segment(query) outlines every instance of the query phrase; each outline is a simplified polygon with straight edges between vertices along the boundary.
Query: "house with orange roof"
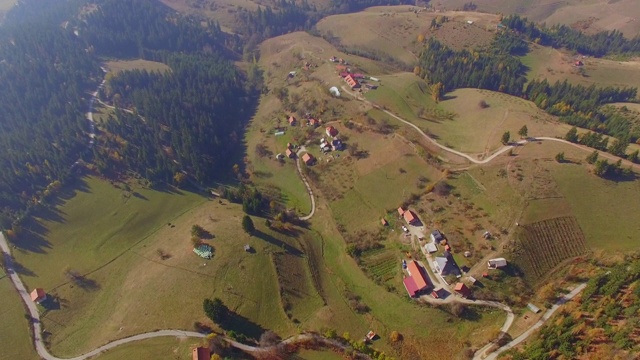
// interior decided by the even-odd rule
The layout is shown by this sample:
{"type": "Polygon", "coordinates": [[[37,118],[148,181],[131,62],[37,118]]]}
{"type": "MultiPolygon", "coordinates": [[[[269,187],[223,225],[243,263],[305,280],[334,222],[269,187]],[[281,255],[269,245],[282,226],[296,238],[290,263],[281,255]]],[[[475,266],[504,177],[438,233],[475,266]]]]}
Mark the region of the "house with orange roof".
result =
{"type": "Polygon", "coordinates": [[[351,74],[348,74],[344,79],[347,84],[353,89],[355,88],[359,88],[360,86],[359,82],[355,79],[353,77],[351,74]]]}
{"type": "Polygon", "coordinates": [[[312,118],[310,118],[309,121],[309,125],[315,127],[319,126],[320,123],[319,120],[312,118]]]}
{"type": "Polygon", "coordinates": [[[311,154],[307,153],[306,153],[302,156],[301,160],[302,159],[306,165],[311,165],[314,163],[315,159],[311,154]]]}
{"type": "Polygon", "coordinates": [[[430,287],[424,270],[422,268],[415,260],[410,260],[412,261],[407,262],[407,271],[409,276],[404,278],[403,281],[405,287],[410,297],[416,297],[420,293],[426,290],[430,287]]]}
{"type": "Polygon", "coordinates": [[[412,225],[417,223],[418,219],[417,218],[412,211],[408,210],[403,213],[403,215],[404,219],[407,223],[412,225]]]}
{"type": "Polygon", "coordinates": [[[39,304],[47,299],[47,295],[43,288],[36,288],[31,292],[30,297],[31,295],[31,300],[36,303],[39,304]]]}
{"type": "Polygon", "coordinates": [[[210,360],[211,358],[211,353],[209,348],[207,347],[197,347],[192,349],[192,360],[210,360]]]}
{"type": "Polygon", "coordinates": [[[290,117],[289,115],[288,121],[290,126],[295,126],[297,122],[297,120],[292,114],[290,117]]]}
{"type": "Polygon", "coordinates": [[[403,215],[405,211],[402,207],[399,207],[397,210],[399,214],[399,216],[403,216],[403,215]]]}

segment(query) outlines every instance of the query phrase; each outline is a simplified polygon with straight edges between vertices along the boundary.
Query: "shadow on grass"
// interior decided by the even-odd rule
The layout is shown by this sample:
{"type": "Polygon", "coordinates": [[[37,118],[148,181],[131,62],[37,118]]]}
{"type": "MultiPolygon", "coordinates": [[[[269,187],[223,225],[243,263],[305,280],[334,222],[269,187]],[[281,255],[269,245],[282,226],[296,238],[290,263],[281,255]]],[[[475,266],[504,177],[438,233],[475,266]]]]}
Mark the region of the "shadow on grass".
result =
{"type": "Polygon", "coordinates": [[[302,251],[270,235],[260,231],[256,230],[253,235],[258,238],[283,249],[288,253],[297,256],[301,256],[303,255],[302,251]]]}
{"type": "Polygon", "coordinates": [[[134,191],[133,194],[133,196],[139,199],[148,201],[149,199],[143,195],[139,193],[134,191]]]}
{"type": "Polygon", "coordinates": [[[163,192],[171,194],[184,195],[184,192],[177,188],[173,186],[167,184],[159,183],[160,184],[156,184],[151,188],[156,191],[163,192]]]}
{"type": "Polygon", "coordinates": [[[12,257],[11,256],[9,261],[10,261],[12,266],[13,272],[14,272],[20,275],[32,277],[35,277],[36,275],[34,272],[27,268],[23,265],[15,260],[16,259],[12,257]]]}
{"type": "Polygon", "coordinates": [[[236,333],[245,335],[248,338],[253,339],[257,341],[260,337],[266,330],[259,325],[245,317],[234,312],[229,311],[227,315],[227,319],[225,319],[223,324],[221,324],[223,328],[227,331],[232,331],[236,333]]]}
{"type": "MultiPolygon", "coordinates": [[[[34,231],[27,230],[25,229],[18,237],[17,239],[13,240],[10,239],[11,244],[19,251],[26,252],[38,253],[43,254],[47,253],[47,250],[52,248],[51,243],[47,240],[40,234],[34,231]]],[[[37,230],[45,233],[49,230],[43,227],[37,230]]]]}

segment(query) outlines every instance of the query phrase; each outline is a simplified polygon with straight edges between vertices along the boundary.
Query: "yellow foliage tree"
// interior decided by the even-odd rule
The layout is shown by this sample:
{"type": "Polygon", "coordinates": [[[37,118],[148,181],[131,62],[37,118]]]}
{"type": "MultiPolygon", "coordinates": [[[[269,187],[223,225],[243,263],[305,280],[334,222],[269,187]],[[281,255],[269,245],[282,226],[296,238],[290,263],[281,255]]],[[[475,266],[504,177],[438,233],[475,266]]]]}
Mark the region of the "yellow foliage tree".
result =
{"type": "Polygon", "coordinates": [[[417,38],[417,40],[419,43],[423,43],[425,39],[425,36],[423,34],[419,34],[417,38]]]}
{"type": "Polygon", "coordinates": [[[443,83],[439,82],[437,83],[432,85],[431,90],[433,100],[437,103],[440,101],[444,92],[444,88],[443,83]]]}

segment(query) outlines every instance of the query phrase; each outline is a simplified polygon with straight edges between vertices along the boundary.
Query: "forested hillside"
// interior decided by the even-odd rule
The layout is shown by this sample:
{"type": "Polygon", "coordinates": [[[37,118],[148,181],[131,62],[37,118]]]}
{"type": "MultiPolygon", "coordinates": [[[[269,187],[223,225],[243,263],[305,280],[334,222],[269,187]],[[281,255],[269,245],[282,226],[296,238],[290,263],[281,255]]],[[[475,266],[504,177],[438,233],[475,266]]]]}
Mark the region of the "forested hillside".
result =
{"type": "Polygon", "coordinates": [[[0,82],[2,86],[0,93],[0,146],[3,150],[0,154],[0,196],[2,227],[10,226],[12,220],[21,216],[42,197],[45,197],[69,176],[71,165],[86,148],[88,126],[84,114],[87,108],[87,91],[99,84],[101,73],[98,61],[85,51],[86,44],[74,34],[72,29],[61,26],[65,12],[69,10],[71,2],[61,5],[40,1],[31,2],[25,1],[8,14],[5,25],[0,29],[0,82]]]}
{"type": "Polygon", "coordinates": [[[124,173],[126,169],[136,171],[154,182],[170,181],[176,171],[187,170],[201,181],[210,181],[223,167],[230,154],[238,149],[240,130],[251,112],[253,85],[259,84],[259,74],[253,68],[251,83],[247,85],[245,78],[224,55],[226,36],[216,24],[187,18],[152,0],[126,1],[105,0],[89,4],[81,0],[57,3],[34,0],[21,1],[9,14],[0,34],[0,80],[3,84],[0,100],[3,110],[0,114],[0,145],[5,150],[0,157],[3,167],[0,177],[1,227],[10,227],[12,222],[23,217],[37,204],[46,204],[47,197],[70,178],[72,164],[80,157],[98,163],[98,168],[124,173]],[[104,139],[99,136],[93,159],[89,150],[88,123],[85,118],[90,96],[102,79],[101,56],[124,58],[142,58],[168,63],[172,68],[172,73],[164,75],[141,72],[123,72],[109,82],[110,93],[105,93],[107,100],[120,99],[119,106],[135,108],[147,121],[122,112],[108,125],[111,132],[104,139]],[[116,148],[106,145],[114,135],[122,140],[116,148]]]}

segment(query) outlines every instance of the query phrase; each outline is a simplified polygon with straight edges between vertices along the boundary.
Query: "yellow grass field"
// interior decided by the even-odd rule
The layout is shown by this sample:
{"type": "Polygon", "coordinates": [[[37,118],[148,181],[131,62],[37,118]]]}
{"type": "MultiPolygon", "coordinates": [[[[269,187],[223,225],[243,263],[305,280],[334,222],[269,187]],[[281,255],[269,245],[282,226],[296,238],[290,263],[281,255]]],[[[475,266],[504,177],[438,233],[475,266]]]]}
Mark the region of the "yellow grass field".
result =
{"type": "Polygon", "coordinates": [[[415,64],[421,46],[415,41],[420,33],[426,36],[433,35],[447,45],[455,49],[466,48],[472,48],[488,44],[494,36],[491,31],[499,21],[497,15],[466,12],[454,12],[436,13],[424,11],[416,14],[412,11],[415,7],[407,6],[394,6],[390,7],[373,7],[357,13],[330,16],[323,19],[317,24],[317,28],[324,34],[330,34],[339,38],[342,44],[348,47],[359,47],[365,49],[373,49],[392,56],[407,64],[415,64]],[[429,31],[431,20],[438,16],[447,16],[450,20],[440,29],[436,31],[429,31]],[[471,25],[466,21],[473,21],[471,25]]]}
{"type": "MultiPolygon", "coordinates": [[[[640,33],[640,23],[638,19],[640,15],[640,8],[636,0],[591,0],[587,1],[579,0],[551,1],[545,0],[480,0],[472,2],[478,6],[478,11],[494,13],[511,14],[516,13],[538,22],[550,25],[559,24],[571,25],[588,33],[593,33],[605,30],[610,31],[615,29],[621,31],[630,38],[640,33]]],[[[467,0],[451,0],[450,1],[434,3],[435,9],[444,10],[461,9],[467,0]]]]}
{"type": "Polygon", "coordinates": [[[169,66],[163,63],[140,59],[134,60],[119,60],[107,61],[104,66],[112,73],[116,74],[119,72],[129,70],[146,70],[152,72],[158,71],[162,73],[171,70],[169,66]]]}

